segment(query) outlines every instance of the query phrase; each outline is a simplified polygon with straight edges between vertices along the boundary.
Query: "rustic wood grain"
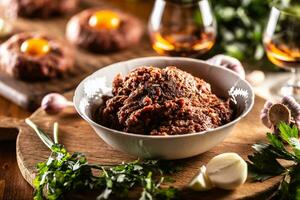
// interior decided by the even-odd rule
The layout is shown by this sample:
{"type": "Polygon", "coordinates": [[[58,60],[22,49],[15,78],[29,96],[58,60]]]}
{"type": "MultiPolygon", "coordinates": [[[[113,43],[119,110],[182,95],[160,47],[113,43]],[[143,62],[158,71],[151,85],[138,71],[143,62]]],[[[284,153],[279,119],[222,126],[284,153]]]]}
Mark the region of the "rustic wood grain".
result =
{"type": "MultiPolygon", "coordinates": [[[[16,144],[15,140],[18,132],[15,128],[0,128],[0,144],[0,200],[21,200],[32,199],[33,189],[23,178],[18,167],[16,159],[16,144]],[[4,138],[11,140],[12,141],[3,140],[4,138]]],[[[14,118],[25,118],[31,114],[18,106],[0,96],[0,122],[7,121],[7,117],[14,118]]]]}
{"type": "Polygon", "coordinates": [[[0,199],[3,199],[4,195],[5,185],[5,180],[0,180],[0,199]]]}
{"type": "MultiPolygon", "coordinates": [[[[210,192],[200,193],[192,192],[184,189],[192,178],[198,171],[200,166],[208,162],[215,155],[226,152],[238,152],[245,160],[252,151],[251,146],[254,143],[265,139],[265,132],[268,130],[258,121],[259,112],[265,101],[257,96],[255,105],[251,113],[236,126],[232,134],[223,142],[208,152],[192,158],[177,161],[184,169],[173,177],[177,180],[173,185],[184,190],[182,199],[198,199],[200,195],[204,199],[240,199],[257,198],[278,185],[279,177],[271,179],[262,183],[254,183],[248,182],[242,186],[238,190],[232,191],[214,190],[210,192]]],[[[48,115],[40,109],[35,112],[30,118],[42,128],[51,134],[53,123],[56,121],[60,123],[60,131],[59,140],[71,152],[77,151],[85,153],[90,163],[101,163],[112,164],[136,159],[126,154],[113,149],[107,145],[97,136],[89,125],[77,115],[73,108],[69,108],[59,115],[53,116],[48,115]]],[[[47,159],[50,153],[48,149],[30,128],[23,123],[18,122],[18,126],[20,131],[17,141],[17,160],[23,177],[31,184],[34,178],[36,170],[36,164],[47,159]]],[[[69,98],[73,95],[68,95],[69,98]]]]}
{"type": "Polygon", "coordinates": [[[23,179],[22,175],[19,170],[16,159],[16,146],[15,141],[11,141],[7,142],[1,142],[0,145],[0,199],[7,200],[25,200],[32,199],[33,194],[33,190],[31,186],[23,179]]]}
{"type": "MultiPolygon", "coordinates": [[[[146,34],[146,21],[144,20],[145,35],[139,44],[122,51],[108,54],[95,54],[89,53],[84,50],[74,48],[76,52],[76,63],[73,70],[62,78],[53,79],[49,81],[45,81],[27,82],[15,79],[4,74],[0,74],[0,94],[5,97],[24,108],[28,109],[32,111],[39,107],[42,97],[51,92],[56,92],[63,93],[72,90],[82,79],[96,70],[102,67],[116,62],[133,58],[154,55],[154,52],[151,48],[150,42],[146,34]]],[[[18,19],[15,24],[16,28],[23,31],[36,31],[43,32],[61,39],[65,42],[67,42],[64,36],[65,28],[68,21],[71,16],[64,17],[47,20],[38,20],[18,19]]],[[[95,6],[102,7],[113,7],[110,5],[105,4],[101,1],[95,1],[88,0],[84,1],[85,5],[81,7],[79,11],[87,7],[95,6]]],[[[142,15],[146,15],[144,11],[142,15]]],[[[141,11],[136,14],[142,13],[141,11]]]]}

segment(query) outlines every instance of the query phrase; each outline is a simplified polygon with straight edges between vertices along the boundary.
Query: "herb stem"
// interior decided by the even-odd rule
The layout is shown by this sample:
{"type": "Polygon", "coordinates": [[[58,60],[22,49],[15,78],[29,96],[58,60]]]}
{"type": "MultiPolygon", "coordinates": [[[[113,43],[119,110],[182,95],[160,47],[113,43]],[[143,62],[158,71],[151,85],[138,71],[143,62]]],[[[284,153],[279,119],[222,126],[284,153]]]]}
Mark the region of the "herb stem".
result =
{"type": "Polygon", "coordinates": [[[54,143],[56,144],[60,143],[58,141],[58,128],[59,126],[57,122],[55,122],[53,126],[53,131],[54,143]]]}
{"type": "Polygon", "coordinates": [[[105,168],[103,169],[108,169],[112,167],[123,166],[120,164],[103,164],[99,165],[95,164],[89,164],[89,166],[95,169],[103,170],[101,169],[105,168]]]}
{"type": "Polygon", "coordinates": [[[54,143],[50,137],[46,134],[39,128],[28,118],[26,118],[25,121],[25,123],[29,125],[36,133],[45,145],[50,149],[51,149],[51,148],[54,144],[54,143]]]}

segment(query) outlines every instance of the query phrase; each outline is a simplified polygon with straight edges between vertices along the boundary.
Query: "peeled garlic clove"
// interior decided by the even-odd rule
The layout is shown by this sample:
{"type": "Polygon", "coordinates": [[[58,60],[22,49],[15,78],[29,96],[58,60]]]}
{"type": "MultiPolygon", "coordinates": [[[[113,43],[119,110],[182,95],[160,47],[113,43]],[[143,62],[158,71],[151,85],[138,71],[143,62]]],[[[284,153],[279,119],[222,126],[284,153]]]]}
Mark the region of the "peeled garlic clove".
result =
{"type": "Polygon", "coordinates": [[[200,169],[200,170],[199,174],[195,177],[194,178],[191,182],[188,187],[196,191],[206,191],[212,188],[213,188],[212,184],[207,176],[206,171],[206,167],[204,166],[203,165],[200,169]]]}
{"type": "Polygon", "coordinates": [[[245,71],[243,66],[239,60],[230,56],[219,54],[221,55],[217,55],[207,60],[208,63],[214,65],[221,66],[229,69],[233,71],[239,75],[242,79],[245,79],[245,71]]]}
{"type": "Polygon", "coordinates": [[[206,167],[206,173],[209,179],[214,186],[222,189],[226,189],[229,190],[234,189],[246,182],[247,176],[247,165],[246,163],[238,154],[234,153],[224,153],[217,156],[216,156],[210,160],[206,167]]]}
{"type": "Polygon", "coordinates": [[[289,109],[286,105],[279,103],[275,104],[273,104],[270,108],[268,112],[268,116],[269,120],[272,124],[276,126],[281,122],[285,122],[286,124],[290,124],[291,120],[291,113],[289,109]]]}
{"type": "Polygon", "coordinates": [[[190,188],[197,191],[205,191],[210,189],[216,187],[229,190],[234,189],[246,182],[247,176],[247,164],[238,154],[234,153],[223,153],[211,159],[208,163],[206,167],[202,166],[198,175],[193,179],[189,185],[189,189],[190,188]]]}

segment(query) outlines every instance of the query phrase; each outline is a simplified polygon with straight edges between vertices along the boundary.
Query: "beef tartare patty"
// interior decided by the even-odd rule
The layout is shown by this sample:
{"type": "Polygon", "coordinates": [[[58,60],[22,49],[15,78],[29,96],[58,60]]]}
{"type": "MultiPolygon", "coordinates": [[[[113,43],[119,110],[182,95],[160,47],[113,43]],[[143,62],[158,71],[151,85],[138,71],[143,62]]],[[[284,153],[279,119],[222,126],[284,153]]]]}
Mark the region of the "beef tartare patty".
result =
{"type": "Polygon", "coordinates": [[[4,0],[3,4],[11,16],[18,16],[32,18],[36,17],[47,18],[55,15],[59,15],[68,13],[72,12],[77,8],[78,4],[78,0],[4,0]]]}
{"type": "Polygon", "coordinates": [[[134,70],[124,77],[120,75],[116,76],[113,83],[113,96],[104,98],[104,102],[96,112],[95,117],[98,123],[110,128],[132,133],[151,135],[175,135],[191,133],[203,131],[215,128],[231,121],[233,115],[233,111],[230,107],[229,100],[222,100],[212,93],[210,86],[207,82],[188,73],[178,69],[175,67],[171,66],[163,69],[152,67],[141,67],[134,70]]]}
{"type": "MultiPolygon", "coordinates": [[[[116,10],[108,10],[97,8],[93,8],[82,11],[71,18],[67,25],[66,32],[66,36],[69,41],[75,45],[92,52],[97,53],[107,53],[120,50],[125,49],[134,45],[138,43],[143,33],[143,27],[140,21],[135,17],[123,12],[116,10]],[[92,17],[97,13],[105,13],[102,15],[107,15],[107,12],[111,14],[115,14],[119,20],[118,25],[114,28],[96,27],[92,27],[89,23],[92,17]]],[[[108,21],[105,16],[102,17],[106,20],[104,22],[108,21]]]]}
{"type": "Polygon", "coordinates": [[[73,49],[68,45],[64,42],[57,39],[41,33],[26,32],[24,33],[20,33],[15,35],[10,38],[0,46],[0,71],[14,78],[29,81],[46,80],[54,78],[61,77],[73,68],[75,61],[73,49]]]}

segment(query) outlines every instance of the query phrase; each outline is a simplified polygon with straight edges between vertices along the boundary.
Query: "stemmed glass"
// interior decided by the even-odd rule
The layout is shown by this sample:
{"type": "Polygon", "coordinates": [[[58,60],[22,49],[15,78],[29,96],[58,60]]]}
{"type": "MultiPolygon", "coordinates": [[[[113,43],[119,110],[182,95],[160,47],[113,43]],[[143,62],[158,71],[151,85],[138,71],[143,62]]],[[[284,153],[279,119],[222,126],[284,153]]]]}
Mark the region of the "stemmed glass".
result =
{"type": "Polygon", "coordinates": [[[156,0],[154,6],[149,22],[149,26],[148,26],[153,48],[159,55],[180,56],[196,57],[209,51],[214,46],[216,35],[216,24],[211,7],[208,0],[188,0],[184,1],[180,0],[156,0]]]}
{"type": "Polygon", "coordinates": [[[291,6],[281,8],[274,6],[271,11],[268,23],[264,34],[263,41],[267,56],[272,63],[281,68],[287,69],[291,71],[291,77],[286,80],[279,82],[271,88],[271,92],[274,97],[289,96],[293,96],[296,100],[300,101],[300,15],[299,6],[293,5],[289,5],[291,6]]]}

